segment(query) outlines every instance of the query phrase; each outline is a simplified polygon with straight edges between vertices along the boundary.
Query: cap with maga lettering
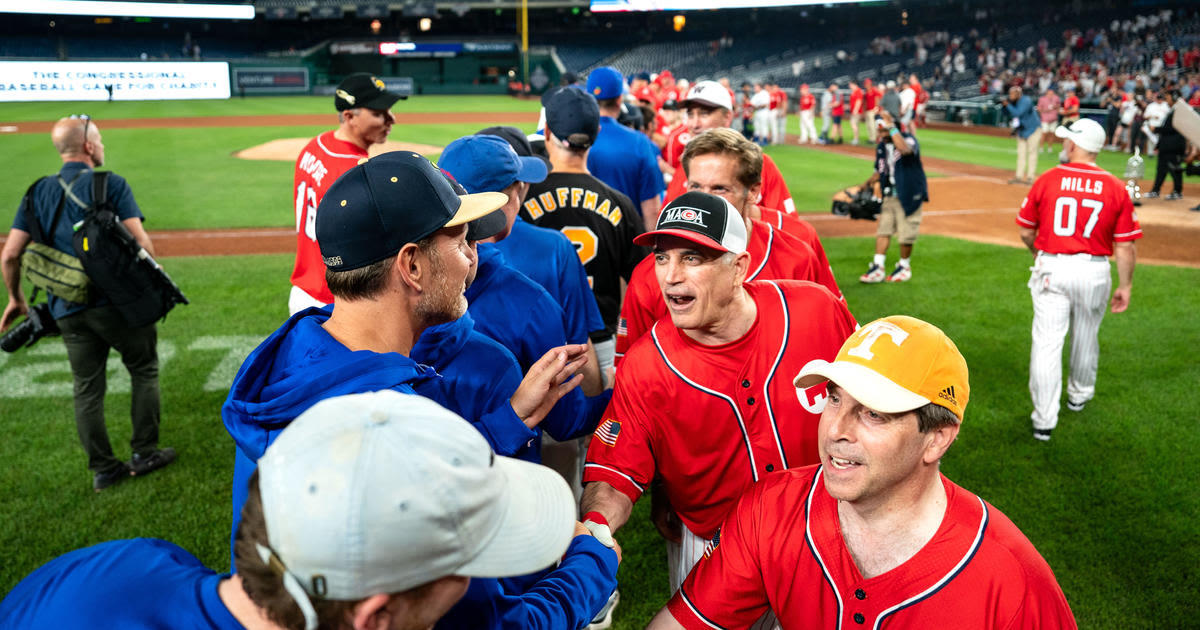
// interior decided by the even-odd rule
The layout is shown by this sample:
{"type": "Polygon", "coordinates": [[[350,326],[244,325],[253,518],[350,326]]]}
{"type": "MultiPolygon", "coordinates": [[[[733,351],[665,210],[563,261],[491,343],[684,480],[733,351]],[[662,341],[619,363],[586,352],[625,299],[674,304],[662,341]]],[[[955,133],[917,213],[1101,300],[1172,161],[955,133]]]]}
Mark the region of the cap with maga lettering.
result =
{"type": "Polygon", "coordinates": [[[739,254],[745,252],[748,240],[744,218],[724,197],[693,191],[679,196],[667,205],[660,214],[655,230],[634,237],[634,244],[653,247],[657,236],[666,235],[678,237],[717,250],[739,254]]]}
{"type": "Polygon", "coordinates": [[[329,188],[318,207],[315,230],[324,262],[330,271],[345,271],[363,267],[394,255],[407,243],[415,243],[444,227],[458,226],[483,216],[503,206],[508,200],[507,195],[498,192],[458,195],[440,170],[419,154],[408,151],[392,151],[362,162],[338,178],[329,188]]]}
{"type": "Polygon", "coordinates": [[[896,315],[876,320],[863,326],[846,340],[832,363],[818,359],[807,363],[793,381],[796,387],[807,388],[826,380],[833,382],[867,407],[885,413],[905,413],[930,403],[947,408],[962,421],[969,395],[968,368],[965,360],[953,342],[936,326],[912,317],[896,315]]]}

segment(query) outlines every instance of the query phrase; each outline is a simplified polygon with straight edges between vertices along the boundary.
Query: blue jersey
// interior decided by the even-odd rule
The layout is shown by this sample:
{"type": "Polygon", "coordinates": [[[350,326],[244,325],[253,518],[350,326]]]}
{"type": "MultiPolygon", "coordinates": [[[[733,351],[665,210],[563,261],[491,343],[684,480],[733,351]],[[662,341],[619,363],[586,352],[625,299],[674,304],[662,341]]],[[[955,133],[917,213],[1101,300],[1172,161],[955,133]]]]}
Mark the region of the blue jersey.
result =
{"type": "Polygon", "coordinates": [[[599,339],[606,338],[605,326],[585,270],[574,245],[559,231],[537,226],[517,217],[508,236],[495,244],[507,263],[543,287],[563,310],[565,331],[569,343],[582,344],[588,341],[590,333],[599,333],[599,339]]]}
{"type": "Polygon", "coordinates": [[[573,539],[561,563],[554,569],[519,578],[491,579],[472,578],[466,595],[434,626],[438,630],[498,630],[504,628],[519,628],[523,630],[551,630],[584,628],[604,605],[616,585],[617,560],[615,551],[604,546],[591,536],[581,535],[573,539]]]}
{"type": "Polygon", "coordinates": [[[174,544],[163,540],[139,538],[107,542],[66,553],[40,567],[19,583],[0,604],[0,629],[46,628],[63,630],[103,628],[144,629],[172,628],[178,630],[244,630],[218,596],[218,585],[225,577],[204,566],[194,555],[174,544]]]}
{"type": "Polygon", "coordinates": [[[622,125],[611,117],[601,116],[598,135],[588,154],[586,166],[590,174],[627,196],[639,207],[642,202],[664,192],[666,188],[657,160],[660,152],[645,135],[622,125]]]}

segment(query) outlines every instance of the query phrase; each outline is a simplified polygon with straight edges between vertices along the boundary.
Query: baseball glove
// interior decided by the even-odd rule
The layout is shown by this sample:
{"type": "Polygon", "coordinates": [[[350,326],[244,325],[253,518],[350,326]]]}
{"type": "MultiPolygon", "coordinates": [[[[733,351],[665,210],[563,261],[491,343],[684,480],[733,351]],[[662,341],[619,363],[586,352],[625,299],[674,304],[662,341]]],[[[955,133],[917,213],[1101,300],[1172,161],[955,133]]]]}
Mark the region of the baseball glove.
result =
{"type": "Polygon", "coordinates": [[[881,209],[881,202],[873,196],[871,190],[858,186],[852,186],[834,194],[831,212],[836,215],[843,216],[848,216],[852,219],[875,220],[881,209]]]}

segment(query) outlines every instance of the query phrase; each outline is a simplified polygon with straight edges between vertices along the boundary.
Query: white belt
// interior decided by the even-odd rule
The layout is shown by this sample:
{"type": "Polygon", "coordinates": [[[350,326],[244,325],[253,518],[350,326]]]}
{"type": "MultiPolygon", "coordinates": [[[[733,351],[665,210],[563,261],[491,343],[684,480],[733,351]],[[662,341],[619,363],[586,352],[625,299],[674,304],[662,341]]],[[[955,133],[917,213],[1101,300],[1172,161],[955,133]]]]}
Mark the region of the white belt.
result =
{"type": "Polygon", "coordinates": [[[1049,253],[1044,251],[1039,254],[1043,256],[1063,258],[1076,258],[1087,259],[1096,262],[1108,262],[1108,257],[1096,255],[1085,253],[1066,254],[1054,253],[1049,253]]]}

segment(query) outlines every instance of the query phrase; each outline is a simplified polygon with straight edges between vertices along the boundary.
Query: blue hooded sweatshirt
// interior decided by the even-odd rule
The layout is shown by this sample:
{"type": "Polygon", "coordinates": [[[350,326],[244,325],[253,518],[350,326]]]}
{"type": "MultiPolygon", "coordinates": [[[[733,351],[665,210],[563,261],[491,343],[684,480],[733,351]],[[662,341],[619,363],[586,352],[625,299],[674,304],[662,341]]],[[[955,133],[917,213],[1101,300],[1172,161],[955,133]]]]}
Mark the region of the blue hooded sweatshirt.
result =
{"type": "Polygon", "coordinates": [[[391,389],[404,393],[421,394],[436,389],[438,376],[434,370],[398,353],[378,353],[370,351],[351,351],[327,333],[322,326],[332,311],[332,305],[321,308],[309,308],[296,314],[252,351],[237,373],[221,412],[223,422],[237,445],[232,489],[233,533],[237,530],[249,480],[265,450],[291,421],[319,400],[348,394],[391,389]]]}

